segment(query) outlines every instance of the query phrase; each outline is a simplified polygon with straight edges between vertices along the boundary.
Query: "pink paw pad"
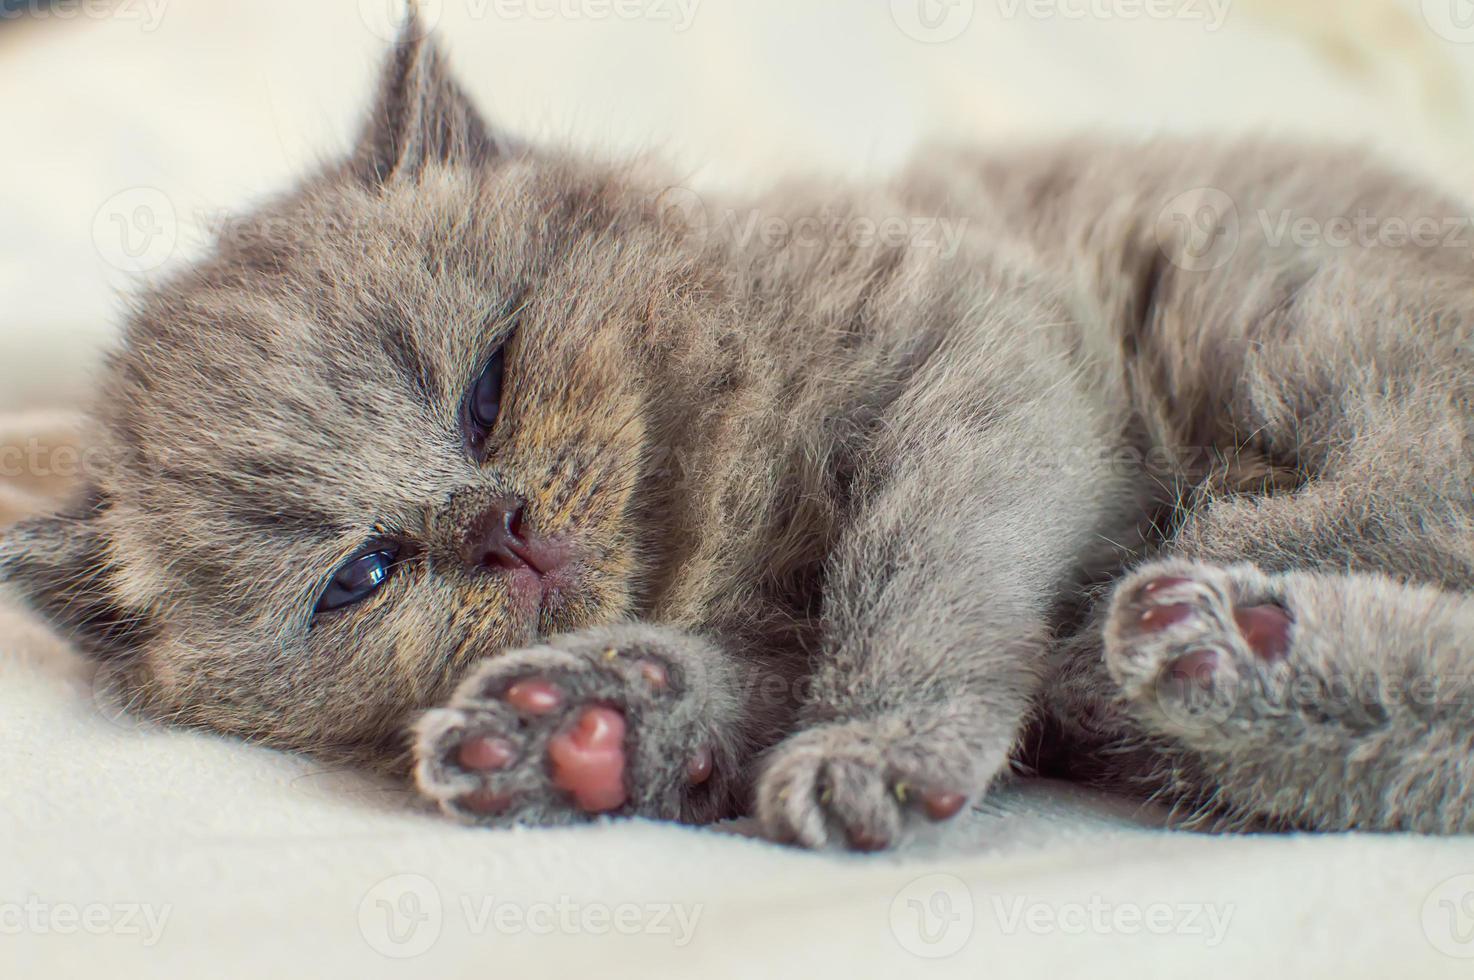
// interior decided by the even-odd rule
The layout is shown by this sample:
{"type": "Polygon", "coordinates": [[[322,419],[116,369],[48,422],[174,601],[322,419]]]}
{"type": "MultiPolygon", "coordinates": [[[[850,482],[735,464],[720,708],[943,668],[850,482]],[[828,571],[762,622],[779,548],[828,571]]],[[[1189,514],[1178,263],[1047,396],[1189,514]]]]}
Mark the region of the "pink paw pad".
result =
{"type": "Polygon", "coordinates": [[[1143,595],[1152,595],[1158,592],[1193,584],[1193,579],[1179,576],[1164,576],[1147,582],[1140,590],[1143,595]]]}
{"type": "Polygon", "coordinates": [[[516,682],[508,688],[504,696],[506,701],[520,713],[528,715],[545,715],[557,710],[563,703],[563,692],[551,681],[533,678],[516,682]]]}
{"type": "Polygon", "coordinates": [[[663,690],[669,685],[668,673],[664,666],[652,660],[642,660],[638,662],[638,667],[642,675],[651,688],[655,690],[663,690]]]}
{"type": "Polygon", "coordinates": [[[1243,638],[1254,653],[1264,661],[1274,662],[1286,659],[1290,646],[1290,633],[1292,622],[1286,611],[1276,605],[1260,605],[1237,609],[1234,614],[1235,621],[1243,638]]]}
{"type": "Polygon", "coordinates": [[[580,809],[590,813],[602,813],[616,809],[626,803],[627,795],[623,780],[626,760],[624,749],[626,723],[622,713],[608,707],[593,706],[583,709],[571,726],[553,737],[547,745],[555,785],[572,796],[580,809]]]}
{"type": "Polygon", "coordinates": [[[1167,668],[1167,675],[1171,681],[1185,689],[1194,686],[1205,690],[1212,687],[1214,674],[1219,664],[1219,657],[1216,651],[1209,649],[1204,649],[1191,652],[1171,662],[1167,668]]]}
{"type": "Polygon", "coordinates": [[[697,752],[688,765],[687,773],[690,784],[695,786],[704,784],[710,777],[713,771],[713,758],[711,750],[707,748],[702,748],[697,752]]]}
{"type": "Polygon", "coordinates": [[[462,743],[457,752],[457,759],[462,767],[472,771],[489,772],[504,769],[516,759],[516,752],[513,746],[504,740],[486,736],[473,736],[462,743]]]}
{"type": "Polygon", "coordinates": [[[1192,619],[1197,615],[1196,607],[1189,603],[1152,606],[1143,611],[1138,618],[1138,624],[1141,629],[1148,632],[1158,632],[1192,619]]]}
{"type": "Polygon", "coordinates": [[[858,852],[871,853],[885,850],[890,847],[890,841],[883,833],[857,828],[852,828],[847,831],[847,839],[850,849],[858,852]]]}
{"type": "Polygon", "coordinates": [[[944,821],[956,816],[966,805],[967,799],[965,795],[960,793],[944,791],[931,791],[923,794],[922,799],[923,809],[929,819],[933,821],[944,821]]]}

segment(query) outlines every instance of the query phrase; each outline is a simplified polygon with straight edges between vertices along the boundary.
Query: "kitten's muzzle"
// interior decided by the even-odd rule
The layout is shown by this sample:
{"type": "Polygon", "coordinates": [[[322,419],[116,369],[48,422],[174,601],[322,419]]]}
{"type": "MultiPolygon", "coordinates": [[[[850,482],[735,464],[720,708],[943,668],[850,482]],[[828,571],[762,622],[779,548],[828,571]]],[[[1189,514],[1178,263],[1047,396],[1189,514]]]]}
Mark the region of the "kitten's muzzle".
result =
{"type": "Polygon", "coordinates": [[[510,573],[520,571],[530,571],[541,577],[555,573],[567,564],[568,554],[566,546],[536,534],[525,522],[525,509],[521,501],[509,498],[496,501],[470,522],[461,546],[461,556],[468,569],[474,572],[510,573]]]}

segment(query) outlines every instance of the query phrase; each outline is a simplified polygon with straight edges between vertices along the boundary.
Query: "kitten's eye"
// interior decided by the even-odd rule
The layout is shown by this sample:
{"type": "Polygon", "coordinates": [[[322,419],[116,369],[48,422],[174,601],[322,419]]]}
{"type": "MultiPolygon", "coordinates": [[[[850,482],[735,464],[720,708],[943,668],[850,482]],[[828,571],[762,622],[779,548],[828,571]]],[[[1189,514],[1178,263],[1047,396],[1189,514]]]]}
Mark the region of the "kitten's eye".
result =
{"type": "Polygon", "coordinates": [[[398,550],[390,546],[375,546],[375,550],[361,554],[351,559],[339,569],[319,600],[316,612],[321,613],[340,609],[363,601],[379,590],[389,579],[398,550]]]}
{"type": "Polygon", "coordinates": [[[497,350],[470,391],[467,404],[467,410],[471,422],[483,436],[493,430],[499,414],[502,392],[504,365],[503,351],[497,350]]]}

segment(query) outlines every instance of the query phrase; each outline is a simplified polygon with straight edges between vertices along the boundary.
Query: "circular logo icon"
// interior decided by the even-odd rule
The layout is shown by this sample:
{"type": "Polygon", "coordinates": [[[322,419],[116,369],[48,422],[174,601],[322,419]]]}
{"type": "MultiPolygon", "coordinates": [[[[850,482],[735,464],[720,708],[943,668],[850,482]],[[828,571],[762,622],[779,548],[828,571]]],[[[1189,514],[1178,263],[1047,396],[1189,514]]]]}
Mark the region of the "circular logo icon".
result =
{"type": "Polygon", "coordinates": [[[95,247],[104,261],[115,268],[128,273],[146,273],[159,268],[172,257],[179,238],[179,227],[175,208],[170,198],[158,189],[149,187],[134,187],[115,194],[102,205],[94,216],[92,234],[95,247]]]}
{"type": "Polygon", "coordinates": [[[360,933],[371,948],[385,957],[400,959],[416,957],[428,951],[440,937],[443,921],[443,909],[440,895],[434,883],[423,876],[415,874],[401,874],[384,879],[370,889],[359,902],[358,919],[360,933]]]}
{"type": "Polygon", "coordinates": [[[1228,655],[1220,651],[1204,650],[1181,657],[1161,669],[1154,680],[1150,694],[1154,706],[1163,719],[1182,733],[1207,732],[1219,727],[1233,716],[1239,700],[1241,680],[1228,668],[1221,666],[1221,659],[1228,655]]]}
{"type": "Polygon", "coordinates": [[[418,12],[419,37],[423,37],[434,29],[440,21],[443,11],[443,0],[358,0],[360,18],[372,33],[386,41],[393,41],[399,38],[412,8],[418,12]]]}
{"type": "Polygon", "coordinates": [[[976,14],[976,0],[891,0],[891,11],[893,20],[903,33],[915,40],[925,43],[944,43],[958,38],[968,29],[976,14]]]}
{"type": "Polygon", "coordinates": [[[1474,874],[1464,874],[1447,879],[1432,890],[1425,901],[1422,910],[1422,923],[1424,934],[1433,947],[1446,956],[1462,959],[1474,959],[1474,874]]]}
{"type": "Polygon", "coordinates": [[[703,238],[710,232],[710,217],[704,200],[699,194],[685,187],[670,187],[661,192],[655,201],[656,212],[662,225],[682,236],[703,238]]]}
{"type": "Polygon", "coordinates": [[[1157,244],[1164,256],[1174,265],[1187,271],[1200,272],[1219,268],[1231,259],[1239,242],[1240,222],[1236,205],[1227,194],[1216,188],[1204,187],[1187,191],[1172,198],[1159,214],[1156,227],[1157,244]]]}
{"type": "Polygon", "coordinates": [[[1422,8],[1424,19],[1438,36],[1448,41],[1461,44],[1474,44],[1474,0],[1422,0],[1422,8]]]}
{"type": "Polygon", "coordinates": [[[938,959],[953,956],[966,945],[975,928],[975,914],[972,894],[966,882],[951,874],[937,873],[917,878],[898,892],[891,904],[889,918],[892,935],[905,951],[921,958],[938,959]]]}

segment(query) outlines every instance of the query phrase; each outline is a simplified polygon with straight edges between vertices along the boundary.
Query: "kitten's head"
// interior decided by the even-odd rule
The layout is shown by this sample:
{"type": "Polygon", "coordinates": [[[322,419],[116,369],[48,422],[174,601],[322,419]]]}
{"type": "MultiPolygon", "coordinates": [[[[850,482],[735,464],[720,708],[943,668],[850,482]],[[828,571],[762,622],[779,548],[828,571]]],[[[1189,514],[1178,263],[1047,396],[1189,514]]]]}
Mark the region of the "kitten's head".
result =
{"type": "Polygon", "coordinates": [[[649,195],[626,174],[515,146],[494,136],[447,71],[443,57],[411,22],[390,57],[370,120],[350,157],[231,227],[209,258],[141,300],[91,409],[104,464],[73,513],[20,525],[0,543],[0,570],[36,607],[123,671],[139,700],[173,719],[311,751],[361,753],[393,742],[409,711],[437,699],[474,660],[549,634],[621,618],[637,610],[645,583],[669,545],[649,463],[664,409],[655,322],[681,301],[679,252],[649,195]]]}

